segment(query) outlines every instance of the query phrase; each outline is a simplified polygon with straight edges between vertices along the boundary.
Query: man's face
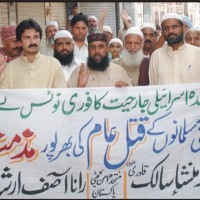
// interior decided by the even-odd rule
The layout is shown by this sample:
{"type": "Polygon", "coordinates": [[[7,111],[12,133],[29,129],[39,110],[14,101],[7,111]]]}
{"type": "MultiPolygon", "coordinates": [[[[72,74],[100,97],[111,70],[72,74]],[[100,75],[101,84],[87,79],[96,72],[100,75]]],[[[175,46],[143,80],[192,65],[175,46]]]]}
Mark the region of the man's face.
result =
{"type": "Polygon", "coordinates": [[[96,63],[100,63],[104,57],[108,54],[108,48],[106,42],[102,41],[95,41],[91,42],[88,46],[89,56],[94,59],[94,60],[96,63]]]}
{"type": "Polygon", "coordinates": [[[72,52],[74,47],[73,41],[69,38],[59,38],[55,40],[54,48],[56,52],[60,54],[61,55],[68,54],[72,52]]]}
{"type": "Polygon", "coordinates": [[[19,55],[21,52],[21,45],[20,43],[16,41],[16,37],[15,37],[2,41],[3,46],[5,51],[10,57],[14,57],[19,55]]]}
{"type": "Polygon", "coordinates": [[[71,64],[71,63],[73,60],[73,55],[74,57],[73,52],[74,44],[72,40],[73,39],[67,38],[59,38],[55,40],[54,47],[54,57],[58,59],[63,66],[67,65],[71,64]]]}
{"type": "Polygon", "coordinates": [[[143,42],[141,37],[139,35],[135,34],[129,34],[125,37],[124,42],[124,46],[129,53],[133,55],[137,53],[143,46],[143,42]]]}
{"type": "Polygon", "coordinates": [[[85,41],[86,36],[88,31],[88,29],[84,21],[80,21],[76,23],[72,28],[72,33],[74,41],[80,41],[78,42],[83,41],[81,42],[85,41]]]}
{"type": "Polygon", "coordinates": [[[93,70],[102,71],[106,70],[109,65],[108,50],[107,43],[104,41],[95,41],[90,43],[89,42],[88,48],[89,54],[87,64],[89,68],[93,70]]]}
{"type": "Polygon", "coordinates": [[[88,21],[88,27],[90,34],[92,33],[96,33],[95,32],[97,29],[97,22],[94,18],[90,18],[88,21]]]}
{"type": "Polygon", "coordinates": [[[122,50],[122,47],[120,43],[116,42],[112,42],[109,47],[109,51],[111,52],[113,58],[114,58],[117,57],[115,58],[119,57],[122,50]]]}
{"type": "Polygon", "coordinates": [[[46,37],[48,40],[53,39],[58,30],[58,28],[56,26],[52,25],[50,27],[49,25],[46,29],[46,37]]]}
{"type": "Polygon", "coordinates": [[[40,41],[40,37],[39,32],[36,32],[36,30],[32,28],[33,29],[25,29],[25,30],[22,34],[21,38],[21,42],[20,42],[25,54],[36,54],[39,50],[40,41]]]}
{"type": "Polygon", "coordinates": [[[152,48],[156,42],[157,36],[156,38],[156,33],[152,28],[146,27],[141,30],[143,32],[144,38],[144,44],[143,49],[152,49],[152,48]]]}
{"type": "Polygon", "coordinates": [[[72,10],[72,15],[74,15],[74,16],[78,14],[78,7],[73,7],[72,10]]]}
{"type": "Polygon", "coordinates": [[[186,43],[199,47],[200,47],[200,31],[198,30],[190,30],[188,31],[187,31],[185,35],[185,39],[186,43]]]}
{"type": "Polygon", "coordinates": [[[162,22],[162,33],[165,39],[168,43],[169,45],[173,45],[178,44],[182,42],[183,42],[183,28],[180,23],[178,19],[167,19],[162,22]]]}

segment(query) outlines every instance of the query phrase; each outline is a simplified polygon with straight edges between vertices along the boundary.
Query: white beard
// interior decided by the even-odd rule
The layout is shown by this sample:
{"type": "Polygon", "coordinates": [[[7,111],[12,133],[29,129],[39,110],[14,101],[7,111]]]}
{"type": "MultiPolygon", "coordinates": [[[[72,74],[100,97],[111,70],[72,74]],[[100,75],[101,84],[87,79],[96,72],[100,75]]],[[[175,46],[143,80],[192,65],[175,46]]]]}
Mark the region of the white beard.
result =
{"type": "Polygon", "coordinates": [[[135,67],[140,67],[142,61],[144,57],[142,49],[141,49],[135,54],[131,54],[124,48],[122,51],[121,55],[121,59],[122,63],[128,67],[129,67],[133,68],[131,67],[137,68],[135,67]]]}

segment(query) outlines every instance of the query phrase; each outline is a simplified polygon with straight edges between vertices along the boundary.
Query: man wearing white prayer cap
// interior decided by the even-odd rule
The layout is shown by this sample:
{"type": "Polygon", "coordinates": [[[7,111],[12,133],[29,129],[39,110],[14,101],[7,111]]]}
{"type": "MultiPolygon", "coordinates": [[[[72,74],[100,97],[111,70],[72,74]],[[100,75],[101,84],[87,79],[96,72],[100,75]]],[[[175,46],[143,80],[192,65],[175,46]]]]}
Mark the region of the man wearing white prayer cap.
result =
{"type": "Polygon", "coordinates": [[[103,33],[107,35],[107,43],[109,44],[110,41],[113,37],[113,33],[111,27],[107,25],[104,25],[102,31],[103,33]]]}
{"type": "Polygon", "coordinates": [[[88,30],[89,34],[95,33],[97,31],[98,27],[98,22],[97,18],[93,15],[92,15],[88,17],[88,30]]]}
{"type": "Polygon", "coordinates": [[[41,47],[40,51],[41,51],[42,54],[46,55],[54,57],[53,56],[53,54],[54,50],[53,52],[54,37],[58,30],[59,30],[58,23],[55,21],[51,21],[47,22],[45,31],[47,43],[45,46],[41,47]]]}
{"type": "Polygon", "coordinates": [[[67,82],[73,70],[77,67],[81,65],[81,61],[74,57],[74,43],[72,34],[69,31],[65,30],[61,30],[57,32],[54,37],[54,57],[59,60],[60,64],[61,63],[65,76],[67,82]]]}
{"type": "Polygon", "coordinates": [[[144,37],[144,40],[143,53],[145,57],[150,57],[150,55],[155,44],[157,39],[156,31],[156,27],[154,23],[146,22],[144,22],[141,26],[140,28],[143,33],[144,37]]]}
{"type": "Polygon", "coordinates": [[[200,75],[199,77],[200,71],[200,48],[185,43],[184,38],[183,22],[181,16],[175,13],[166,13],[161,20],[162,32],[163,37],[167,41],[167,45],[160,48],[154,51],[151,56],[149,69],[149,73],[150,85],[178,84],[183,84],[200,82],[200,75]]]}
{"type": "Polygon", "coordinates": [[[121,54],[121,57],[113,60],[111,61],[122,66],[128,74],[132,82],[133,86],[137,86],[148,85],[149,83],[148,74],[149,62],[149,58],[144,57],[142,47],[143,49],[144,37],[142,31],[137,27],[130,27],[126,32],[124,38],[124,42],[123,40],[124,47],[121,54]]]}

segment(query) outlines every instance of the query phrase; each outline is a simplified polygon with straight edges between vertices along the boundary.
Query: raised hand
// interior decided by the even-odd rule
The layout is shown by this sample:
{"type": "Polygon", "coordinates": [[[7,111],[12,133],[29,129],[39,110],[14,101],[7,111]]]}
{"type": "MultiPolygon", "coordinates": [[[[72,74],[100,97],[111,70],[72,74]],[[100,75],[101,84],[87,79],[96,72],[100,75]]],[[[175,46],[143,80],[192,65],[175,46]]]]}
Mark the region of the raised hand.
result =
{"type": "Polygon", "coordinates": [[[78,80],[78,84],[77,87],[85,87],[88,81],[90,71],[88,70],[85,71],[84,68],[84,63],[81,63],[79,74],[78,80]]]}

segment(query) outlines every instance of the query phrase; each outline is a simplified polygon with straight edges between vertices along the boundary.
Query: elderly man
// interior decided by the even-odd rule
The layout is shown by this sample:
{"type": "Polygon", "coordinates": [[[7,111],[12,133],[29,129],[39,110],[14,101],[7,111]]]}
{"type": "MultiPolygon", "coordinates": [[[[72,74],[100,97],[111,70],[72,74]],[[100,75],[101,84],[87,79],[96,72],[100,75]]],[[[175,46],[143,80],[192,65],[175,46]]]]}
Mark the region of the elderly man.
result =
{"type": "Polygon", "coordinates": [[[109,62],[108,53],[107,41],[107,37],[105,34],[101,33],[95,33],[87,36],[88,42],[88,47],[89,55],[88,59],[87,64],[81,64],[81,66],[74,69],[67,83],[68,87],[116,87],[131,86],[131,82],[125,70],[120,66],[109,62]]]}
{"type": "Polygon", "coordinates": [[[152,52],[154,46],[157,40],[157,37],[156,28],[155,24],[148,22],[146,22],[142,24],[140,28],[144,36],[144,41],[143,52],[144,56],[149,58],[152,52]]]}
{"type": "MultiPolygon", "coordinates": [[[[23,55],[20,56],[7,64],[6,65],[5,70],[1,73],[0,80],[0,88],[4,89],[10,89],[33,88],[61,88],[66,87],[66,82],[62,68],[58,60],[52,57],[40,54],[39,47],[42,35],[42,30],[40,26],[37,22],[32,19],[28,19],[20,22],[16,29],[16,37],[18,42],[22,45],[23,51],[23,55]]],[[[2,64],[6,63],[0,60],[0,69],[2,68],[2,64]]]]}
{"type": "Polygon", "coordinates": [[[127,31],[124,37],[124,47],[121,54],[121,57],[116,59],[112,60],[113,63],[121,65],[125,70],[128,74],[132,82],[133,86],[149,85],[148,73],[149,63],[149,58],[145,58],[143,54],[143,49],[142,51],[143,46],[144,38],[143,34],[139,28],[135,27],[130,27],[127,31]]]}
{"type": "Polygon", "coordinates": [[[81,65],[81,61],[74,57],[74,42],[72,36],[70,32],[66,30],[61,30],[57,32],[54,38],[54,57],[59,60],[59,61],[61,64],[64,71],[65,76],[66,80],[68,80],[73,70],[77,67],[81,65]]]}
{"type": "Polygon", "coordinates": [[[54,52],[53,47],[54,41],[54,37],[58,30],[59,30],[58,25],[59,24],[55,21],[49,21],[51,22],[47,22],[46,27],[46,31],[45,29],[47,44],[45,46],[41,47],[40,52],[45,55],[52,56],[53,58],[54,52]]]}
{"type": "Polygon", "coordinates": [[[6,61],[9,62],[18,57],[22,51],[22,49],[20,43],[17,42],[16,37],[16,26],[5,26],[1,27],[1,39],[3,47],[1,48],[0,49],[0,54],[4,56],[6,56],[6,61]]]}
{"type": "Polygon", "coordinates": [[[88,19],[88,34],[91,34],[96,32],[98,28],[98,21],[96,17],[94,16],[89,16],[88,19]]]}
{"type": "Polygon", "coordinates": [[[161,18],[162,34],[167,42],[167,45],[154,51],[151,56],[149,70],[149,74],[150,84],[153,85],[171,84],[190,83],[200,82],[200,75],[199,77],[200,71],[200,48],[190,45],[185,43],[183,37],[184,32],[183,27],[183,22],[181,16],[174,13],[168,13],[161,18]]]}
{"type": "Polygon", "coordinates": [[[200,30],[196,28],[193,27],[193,28],[188,29],[185,33],[185,42],[192,45],[199,47],[200,47],[200,30]]]}

